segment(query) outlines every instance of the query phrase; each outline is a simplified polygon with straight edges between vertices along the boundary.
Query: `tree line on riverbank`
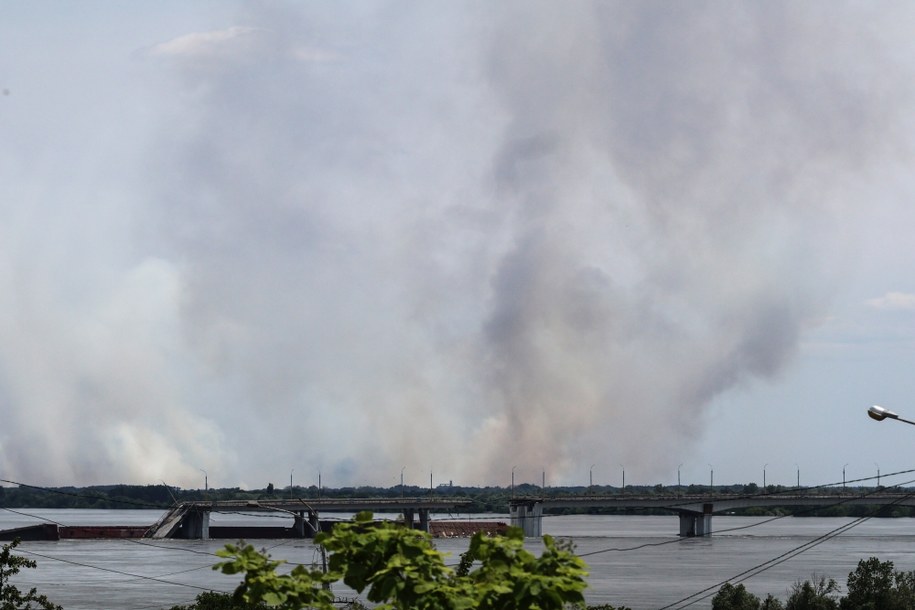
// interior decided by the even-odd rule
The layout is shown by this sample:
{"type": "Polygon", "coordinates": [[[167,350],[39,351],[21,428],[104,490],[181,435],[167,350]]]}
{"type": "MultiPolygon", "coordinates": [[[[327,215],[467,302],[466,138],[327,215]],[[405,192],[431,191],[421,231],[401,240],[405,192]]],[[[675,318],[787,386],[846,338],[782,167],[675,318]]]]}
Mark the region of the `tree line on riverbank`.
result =
{"type": "MultiPolygon", "coordinates": [[[[805,493],[839,496],[843,493],[874,493],[874,487],[823,487],[812,489],[801,489],[770,484],[764,489],[753,483],[742,485],[714,486],[691,485],[685,486],[626,486],[625,490],[611,486],[573,486],[544,488],[528,484],[511,487],[441,485],[432,489],[415,486],[325,488],[293,486],[280,489],[269,483],[264,488],[248,490],[239,488],[199,489],[186,489],[165,485],[131,485],[123,484],[82,487],[62,487],[46,488],[24,485],[16,487],[0,487],[0,507],[23,508],[166,509],[175,503],[184,501],[255,500],[290,497],[317,498],[413,497],[435,495],[468,499],[472,503],[463,511],[471,513],[504,512],[513,497],[547,497],[552,498],[593,495],[617,495],[681,497],[708,494],[723,496],[746,496],[805,493]]],[[[828,507],[792,507],[786,499],[786,506],[737,508],[731,514],[746,516],[778,516],[782,515],[840,517],[884,516],[889,517],[915,517],[915,508],[904,506],[885,507],[841,504],[837,499],[836,504],[828,507]]],[[[550,510],[549,514],[670,514],[665,509],[565,508],[550,510]]]]}
{"type": "Polygon", "coordinates": [[[742,584],[734,585],[730,583],[724,584],[712,600],[712,610],[915,610],[915,571],[904,572],[895,570],[893,561],[881,561],[875,557],[860,560],[855,570],[848,575],[845,596],[840,595],[840,587],[834,579],[813,576],[812,580],[799,581],[793,584],[785,603],[769,594],[764,600],[748,592],[742,584]]]}

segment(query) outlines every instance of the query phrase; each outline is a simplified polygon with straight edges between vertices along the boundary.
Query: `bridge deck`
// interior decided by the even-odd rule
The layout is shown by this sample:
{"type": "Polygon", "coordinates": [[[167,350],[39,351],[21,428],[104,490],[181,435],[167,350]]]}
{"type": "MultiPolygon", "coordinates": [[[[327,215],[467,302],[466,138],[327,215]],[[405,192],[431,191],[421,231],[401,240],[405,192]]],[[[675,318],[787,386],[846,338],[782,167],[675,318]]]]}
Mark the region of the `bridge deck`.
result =
{"type": "Polygon", "coordinates": [[[209,538],[209,515],[214,512],[241,512],[272,511],[292,514],[295,518],[293,529],[301,538],[321,530],[319,515],[323,512],[356,512],[365,511],[402,513],[406,524],[412,528],[414,516],[419,516],[419,527],[425,531],[429,530],[429,516],[431,512],[449,512],[470,506],[472,501],[465,498],[427,497],[412,497],[408,498],[283,498],[259,500],[193,501],[175,505],[155,524],[147,530],[146,537],[159,538],[181,537],[186,538],[209,538]]]}
{"type": "Polygon", "coordinates": [[[511,500],[511,505],[519,505],[541,503],[544,510],[559,508],[609,508],[628,509],[651,508],[675,511],[706,512],[706,505],[711,505],[714,514],[739,508],[777,506],[807,506],[860,505],[882,505],[915,506],[915,493],[876,493],[862,494],[844,493],[842,494],[767,494],[740,496],[716,495],[643,496],[614,495],[610,496],[526,497],[517,497],[511,500]]]}
{"type": "Polygon", "coordinates": [[[208,502],[204,501],[187,502],[182,504],[199,510],[220,511],[269,511],[274,510],[297,512],[305,511],[324,512],[349,512],[368,511],[401,512],[405,510],[423,510],[447,512],[455,509],[466,508],[472,504],[471,500],[463,498],[451,498],[407,497],[405,498],[315,498],[303,499],[299,498],[259,500],[235,500],[208,502]]]}

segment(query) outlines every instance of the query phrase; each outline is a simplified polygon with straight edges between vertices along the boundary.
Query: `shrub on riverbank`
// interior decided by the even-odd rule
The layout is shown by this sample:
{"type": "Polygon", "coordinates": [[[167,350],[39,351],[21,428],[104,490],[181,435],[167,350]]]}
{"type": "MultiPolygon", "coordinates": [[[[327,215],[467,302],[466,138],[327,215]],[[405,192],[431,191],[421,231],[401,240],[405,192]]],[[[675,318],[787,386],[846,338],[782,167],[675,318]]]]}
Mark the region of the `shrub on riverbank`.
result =
{"type": "Polygon", "coordinates": [[[784,606],[770,595],[765,601],[748,592],[742,584],[735,585],[727,583],[721,587],[712,601],[712,610],[915,610],[915,571],[907,572],[896,571],[891,561],[881,562],[876,556],[865,560],[860,560],[855,571],[848,574],[846,597],[839,597],[839,587],[835,580],[814,576],[812,580],[795,583],[784,606]]]}

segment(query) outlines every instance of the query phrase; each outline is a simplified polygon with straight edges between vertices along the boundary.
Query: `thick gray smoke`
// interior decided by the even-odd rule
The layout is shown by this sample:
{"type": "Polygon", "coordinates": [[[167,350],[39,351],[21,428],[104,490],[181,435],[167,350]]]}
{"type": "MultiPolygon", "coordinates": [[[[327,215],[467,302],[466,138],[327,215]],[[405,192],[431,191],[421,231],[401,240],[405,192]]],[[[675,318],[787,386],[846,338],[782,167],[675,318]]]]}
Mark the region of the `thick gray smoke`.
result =
{"type": "MultiPolygon", "coordinates": [[[[645,476],[667,471],[702,433],[703,409],[713,398],[751,378],[775,376],[790,359],[803,332],[828,311],[829,298],[851,251],[840,221],[853,211],[842,191],[906,143],[896,135],[900,111],[910,106],[911,70],[893,61],[903,36],[891,11],[824,3],[525,3],[497,5],[372,4],[344,13],[335,5],[279,10],[254,6],[230,29],[176,37],[136,54],[158,106],[136,157],[134,203],[125,214],[133,245],[113,244],[105,254],[115,258],[128,250],[137,262],[114,279],[110,299],[78,312],[61,301],[67,291],[19,282],[19,298],[1,297],[3,343],[31,349],[2,351],[0,466],[13,477],[54,482],[158,481],[195,485],[202,467],[216,485],[278,483],[294,467],[297,483],[312,484],[321,469],[325,484],[396,483],[400,469],[468,483],[503,483],[513,464],[546,473],[558,483],[596,461],[638,463],[645,476]],[[67,428],[64,442],[28,414],[36,410],[67,428]]],[[[15,251],[4,247],[0,278],[16,275],[15,251]]]]}

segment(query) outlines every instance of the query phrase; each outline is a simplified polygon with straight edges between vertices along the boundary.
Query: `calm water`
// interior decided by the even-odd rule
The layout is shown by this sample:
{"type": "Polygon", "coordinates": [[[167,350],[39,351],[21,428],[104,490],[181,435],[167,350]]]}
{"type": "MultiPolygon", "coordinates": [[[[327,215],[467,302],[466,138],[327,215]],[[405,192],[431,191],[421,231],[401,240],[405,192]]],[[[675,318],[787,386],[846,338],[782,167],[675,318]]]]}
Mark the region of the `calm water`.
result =
{"type": "MultiPolygon", "coordinates": [[[[771,593],[784,599],[791,584],[815,574],[835,578],[842,586],[860,558],[872,556],[893,561],[898,570],[915,570],[915,519],[871,519],[837,537],[826,540],[794,557],[787,557],[794,549],[816,543],[821,537],[853,520],[841,518],[787,518],[764,524],[760,518],[715,516],[712,538],[677,539],[678,524],[676,516],[579,516],[544,517],[544,533],[571,539],[590,567],[588,602],[627,605],[636,610],[661,608],[734,577],[785,555],[785,561],[744,581],[749,590],[760,595],[771,593]]],[[[158,609],[191,602],[201,590],[231,591],[239,580],[210,570],[217,558],[213,555],[226,541],[199,541],[92,540],[24,543],[18,548],[38,562],[38,569],[22,571],[15,582],[20,588],[34,586],[68,610],[127,610],[158,609]]],[[[44,519],[67,525],[149,525],[160,516],[160,511],[23,509],[20,515],[0,508],[0,529],[37,523],[44,519]]],[[[261,540],[255,546],[268,548],[274,557],[311,564],[318,556],[310,541],[261,540]]],[[[263,524],[264,517],[238,515],[213,515],[214,525],[263,524]]],[[[464,539],[436,540],[437,546],[454,558],[467,547],[464,539]]],[[[686,607],[703,609],[710,608],[710,597],[686,607]]],[[[509,520],[507,515],[486,515],[487,519],[509,520]]]]}

